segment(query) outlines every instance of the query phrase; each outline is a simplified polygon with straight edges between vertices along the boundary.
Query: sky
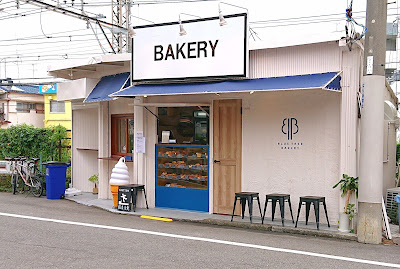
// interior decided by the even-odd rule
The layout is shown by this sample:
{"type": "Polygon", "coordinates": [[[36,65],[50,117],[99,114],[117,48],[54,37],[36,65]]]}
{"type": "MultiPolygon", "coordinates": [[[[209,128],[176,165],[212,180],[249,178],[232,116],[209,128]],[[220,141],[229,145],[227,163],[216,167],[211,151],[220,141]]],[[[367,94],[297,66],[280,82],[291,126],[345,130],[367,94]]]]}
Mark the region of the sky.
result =
{"type": "MultiPolygon", "coordinates": [[[[345,13],[349,0],[288,0],[284,1],[252,0],[198,1],[189,0],[177,3],[177,0],[140,0],[133,2],[131,10],[133,16],[132,21],[133,25],[139,25],[152,24],[145,19],[157,23],[178,21],[180,12],[182,20],[194,19],[194,16],[205,17],[218,16],[218,6],[219,4],[223,15],[248,12],[249,26],[253,35],[248,37],[250,46],[254,45],[259,47],[279,45],[296,41],[308,42],[314,39],[339,38],[344,35],[345,13]],[[236,7],[227,4],[237,5],[236,7]]],[[[87,22],[27,4],[21,0],[19,10],[15,0],[0,0],[0,78],[10,77],[17,82],[33,82],[37,83],[56,80],[48,75],[47,70],[52,64],[70,60],[87,58],[104,53],[99,44],[91,28],[87,29],[87,22]]],[[[102,14],[106,16],[105,21],[111,22],[111,0],[85,0],[83,6],[86,13],[93,17],[97,14],[102,14]]],[[[366,0],[353,0],[353,16],[358,23],[365,24],[366,0]]],[[[60,3],[62,7],[80,12],[82,2],[78,0],[59,1],[51,0],[42,0],[52,5],[60,3]]],[[[388,22],[392,21],[397,17],[398,3],[388,5],[388,22]]],[[[97,26],[93,25],[94,31],[99,33],[98,37],[106,53],[112,51],[97,26]]],[[[105,29],[110,39],[110,29],[105,29]]],[[[361,27],[356,30],[361,31],[361,27]]]]}

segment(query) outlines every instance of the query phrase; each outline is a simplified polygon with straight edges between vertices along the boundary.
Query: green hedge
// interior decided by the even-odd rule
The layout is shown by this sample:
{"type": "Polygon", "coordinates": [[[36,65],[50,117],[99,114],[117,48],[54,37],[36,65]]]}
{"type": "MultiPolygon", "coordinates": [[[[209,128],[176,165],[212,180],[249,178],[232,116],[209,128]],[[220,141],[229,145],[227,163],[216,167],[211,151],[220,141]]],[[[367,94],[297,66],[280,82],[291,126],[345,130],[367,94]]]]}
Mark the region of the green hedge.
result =
{"type": "Polygon", "coordinates": [[[70,162],[70,150],[64,147],[69,145],[66,128],[60,125],[48,128],[37,128],[31,125],[21,124],[23,125],[12,126],[6,129],[0,129],[0,160],[7,156],[27,156],[41,158],[41,162],[54,160],[66,162],[70,162]]]}
{"type": "Polygon", "coordinates": [[[396,162],[399,163],[400,155],[400,143],[397,144],[396,157],[396,162]]]}

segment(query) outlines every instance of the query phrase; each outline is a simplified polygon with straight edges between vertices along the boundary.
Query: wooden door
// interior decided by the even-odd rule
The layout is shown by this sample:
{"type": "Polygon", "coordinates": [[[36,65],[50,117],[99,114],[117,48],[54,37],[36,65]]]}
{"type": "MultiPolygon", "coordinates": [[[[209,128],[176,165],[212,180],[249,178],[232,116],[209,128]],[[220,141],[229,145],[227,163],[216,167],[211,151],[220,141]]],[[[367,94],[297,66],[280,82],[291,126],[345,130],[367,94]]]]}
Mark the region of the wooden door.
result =
{"type": "MultiPolygon", "coordinates": [[[[241,192],[241,165],[242,131],[241,100],[215,100],[213,106],[213,157],[214,161],[213,166],[213,209],[214,213],[225,214],[232,214],[233,205],[235,192],[241,192]]],[[[239,206],[237,206],[236,214],[240,213],[239,206]]]]}

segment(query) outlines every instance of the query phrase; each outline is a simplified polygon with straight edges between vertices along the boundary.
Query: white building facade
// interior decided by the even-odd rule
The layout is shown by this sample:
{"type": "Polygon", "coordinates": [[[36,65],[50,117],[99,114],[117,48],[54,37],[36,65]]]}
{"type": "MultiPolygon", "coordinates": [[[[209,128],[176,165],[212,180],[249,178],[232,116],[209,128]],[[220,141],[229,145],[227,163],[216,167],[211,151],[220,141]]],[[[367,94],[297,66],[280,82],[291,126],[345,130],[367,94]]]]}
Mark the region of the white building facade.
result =
{"type": "MultiPolygon", "coordinates": [[[[350,52],[346,46],[339,46],[339,40],[285,47],[250,50],[248,54],[248,76],[250,82],[263,81],[258,79],[278,78],[278,85],[282,85],[293,79],[321,77],[325,74],[333,74],[316,88],[302,85],[291,87],[278,86],[269,90],[251,90],[235,91],[237,81],[223,86],[233,90],[218,90],[219,84],[203,85],[211,91],[194,92],[193,87],[203,88],[202,84],[192,82],[178,86],[190,89],[187,93],[169,91],[174,89],[169,82],[160,80],[155,87],[161,87],[162,93],[146,92],[146,86],[142,86],[142,92],[135,94],[135,86],[127,89],[133,93],[125,97],[111,98],[109,94],[94,98],[89,98],[100,88],[107,88],[106,81],[114,79],[118,85],[109,88],[116,92],[126,87],[127,81],[115,78],[130,71],[131,54],[103,56],[78,65],[53,68],[49,73],[55,76],[73,79],[59,85],[58,100],[71,100],[73,113],[72,144],[72,179],[73,187],[90,192],[93,186],[87,179],[93,174],[99,174],[99,199],[111,199],[109,181],[112,169],[120,156],[127,156],[131,183],[145,184],[149,207],[165,207],[228,214],[232,212],[235,191],[259,192],[263,204],[267,193],[286,193],[291,195],[293,211],[297,212],[299,196],[325,196],[331,224],[336,223],[345,201],[340,197],[340,190],[331,188],[341,179],[343,174],[358,176],[359,128],[359,96],[362,74],[362,44],[354,45],[350,52]],[[204,123],[207,139],[198,142],[184,138],[191,136],[185,128],[193,120],[187,111],[196,115],[207,115],[204,121],[193,119],[204,123]],[[118,150],[120,138],[115,126],[122,122],[127,125],[122,129],[126,135],[123,146],[118,150]],[[137,141],[144,141],[139,137],[145,137],[145,142],[137,153],[137,141]],[[163,131],[168,135],[168,139],[163,141],[163,131]],[[337,86],[330,89],[333,82],[337,86]]],[[[395,125],[388,120],[383,128],[387,133],[382,193],[395,184],[395,125]]],[[[397,106],[397,99],[388,85],[385,99],[397,106]]],[[[145,205],[141,196],[139,206],[145,205]]],[[[305,218],[304,211],[300,216],[300,220],[305,218]]]]}

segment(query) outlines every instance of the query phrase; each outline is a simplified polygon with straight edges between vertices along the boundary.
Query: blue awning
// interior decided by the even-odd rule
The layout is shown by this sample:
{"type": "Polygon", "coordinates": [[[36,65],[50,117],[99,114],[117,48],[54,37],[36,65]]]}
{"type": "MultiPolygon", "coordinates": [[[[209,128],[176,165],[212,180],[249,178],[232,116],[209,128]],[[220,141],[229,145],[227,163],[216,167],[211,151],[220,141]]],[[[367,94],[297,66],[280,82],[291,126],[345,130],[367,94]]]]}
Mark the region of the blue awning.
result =
{"type": "Polygon", "coordinates": [[[168,95],[191,94],[224,93],[249,92],[256,91],[294,90],[307,89],[322,89],[338,91],[341,91],[340,80],[341,80],[340,73],[336,72],[328,72],[330,73],[313,74],[293,76],[266,78],[237,80],[203,83],[190,83],[186,84],[182,83],[170,84],[147,84],[135,85],[110,95],[116,97],[143,96],[168,95]]]}
{"type": "Polygon", "coordinates": [[[130,86],[130,81],[129,77],[130,73],[122,73],[114,75],[106,76],[102,77],[96,86],[89,95],[84,101],[84,103],[92,102],[107,101],[114,99],[108,95],[130,86]]]}

